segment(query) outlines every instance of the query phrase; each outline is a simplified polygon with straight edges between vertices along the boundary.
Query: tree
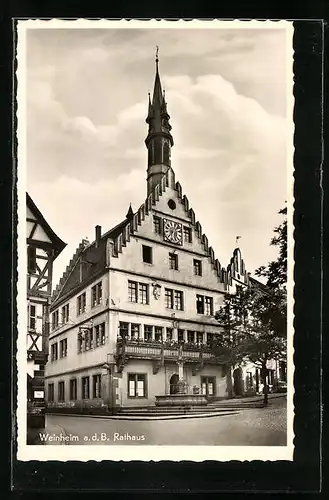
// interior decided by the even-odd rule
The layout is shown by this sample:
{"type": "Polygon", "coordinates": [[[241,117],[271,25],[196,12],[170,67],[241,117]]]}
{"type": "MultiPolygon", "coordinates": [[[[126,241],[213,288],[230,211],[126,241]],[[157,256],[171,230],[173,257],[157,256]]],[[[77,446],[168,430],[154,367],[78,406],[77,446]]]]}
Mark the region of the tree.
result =
{"type": "MultiPolygon", "coordinates": [[[[284,357],[286,353],[287,319],[286,308],[287,248],[287,225],[286,220],[274,230],[276,236],[271,240],[271,244],[279,247],[279,253],[277,261],[270,262],[267,267],[263,266],[257,270],[256,274],[267,278],[267,283],[264,285],[251,277],[248,288],[241,289],[235,294],[226,294],[224,304],[216,314],[216,318],[223,327],[223,335],[213,346],[215,355],[220,359],[226,358],[233,368],[247,359],[260,368],[261,380],[264,386],[264,407],[268,402],[268,361],[284,357]]],[[[285,215],[287,209],[283,209],[279,213],[285,215]]]]}
{"type": "Polygon", "coordinates": [[[267,278],[266,286],[272,289],[285,288],[287,280],[287,208],[285,207],[278,212],[279,214],[284,216],[284,220],[279,226],[274,229],[275,236],[271,240],[270,244],[278,248],[278,256],[277,260],[269,262],[267,266],[260,266],[255,272],[256,276],[267,278]]]}

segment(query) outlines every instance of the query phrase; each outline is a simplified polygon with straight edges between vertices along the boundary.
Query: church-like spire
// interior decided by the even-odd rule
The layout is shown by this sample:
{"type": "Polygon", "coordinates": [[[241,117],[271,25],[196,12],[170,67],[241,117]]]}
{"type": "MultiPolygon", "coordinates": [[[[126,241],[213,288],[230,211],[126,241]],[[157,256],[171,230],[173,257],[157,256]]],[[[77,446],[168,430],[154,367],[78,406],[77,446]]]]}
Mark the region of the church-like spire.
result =
{"type": "Polygon", "coordinates": [[[156,51],[156,56],[155,60],[156,70],[152,100],[149,93],[148,115],[146,121],[149,126],[148,135],[145,141],[148,152],[148,194],[157,183],[158,183],[162,175],[171,167],[170,150],[174,143],[171,133],[171,126],[169,122],[170,117],[167,111],[167,105],[165,101],[165,94],[162,90],[161,81],[159,71],[159,66],[158,45],[156,51]]]}

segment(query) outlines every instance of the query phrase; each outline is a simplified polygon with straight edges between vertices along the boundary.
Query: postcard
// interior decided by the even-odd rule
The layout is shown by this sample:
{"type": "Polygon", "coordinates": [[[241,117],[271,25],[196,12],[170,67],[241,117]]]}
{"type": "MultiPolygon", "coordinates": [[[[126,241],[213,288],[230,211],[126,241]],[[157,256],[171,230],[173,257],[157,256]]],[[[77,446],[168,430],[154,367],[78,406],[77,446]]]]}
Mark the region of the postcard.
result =
{"type": "Polygon", "coordinates": [[[111,460],[116,461],[293,460],[293,335],[293,23],[286,21],[44,20],[38,19],[17,22],[17,66],[18,318],[17,362],[18,366],[17,435],[18,460],[111,460]]]}

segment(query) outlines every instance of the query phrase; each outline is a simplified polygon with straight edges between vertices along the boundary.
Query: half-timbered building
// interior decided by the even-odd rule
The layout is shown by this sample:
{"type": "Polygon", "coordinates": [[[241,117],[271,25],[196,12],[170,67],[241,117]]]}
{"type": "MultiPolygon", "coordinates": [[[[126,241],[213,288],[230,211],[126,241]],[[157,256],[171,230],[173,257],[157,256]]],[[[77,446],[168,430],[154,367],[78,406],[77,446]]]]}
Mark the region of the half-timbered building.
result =
{"type": "Polygon", "coordinates": [[[44,404],[44,370],[48,355],[49,315],[49,311],[52,288],[52,278],[53,262],[66,245],[53,231],[27,192],[26,197],[26,234],[27,256],[27,316],[28,320],[27,329],[27,397],[30,408],[44,404]]]}

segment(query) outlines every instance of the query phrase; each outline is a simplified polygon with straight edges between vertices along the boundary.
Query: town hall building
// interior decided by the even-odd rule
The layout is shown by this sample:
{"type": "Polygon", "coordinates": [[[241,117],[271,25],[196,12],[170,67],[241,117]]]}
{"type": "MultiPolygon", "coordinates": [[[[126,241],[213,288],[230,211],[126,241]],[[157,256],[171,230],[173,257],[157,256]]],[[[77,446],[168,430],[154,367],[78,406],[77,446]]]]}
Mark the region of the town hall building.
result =
{"type": "Polygon", "coordinates": [[[230,397],[232,393],[232,373],[228,363],[216,359],[211,348],[211,342],[221,334],[221,327],[214,316],[223,304],[225,296],[235,286],[247,286],[250,280],[240,253],[237,248],[229,266],[224,269],[216,257],[180,183],[176,179],[171,163],[171,149],[174,145],[167,105],[162,89],[157,60],[153,96],[149,98],[147,122],[149,131],[145,141],[147,152],[147,198],[136,212],[130,206],[125,218],[116,226],[105,233],[100,226],[95,226],[95,240],[91,243],[87,240],[82,240],[53,294],[51,306],[51,326],[49,338],[49,355],[46,372],[47,403],[49,408],[72,408],[78,411],[104,409],[112,411],[122,408],[154,405],[165,396],[179,393],[204,395],[209,399],[230,397]]]}

